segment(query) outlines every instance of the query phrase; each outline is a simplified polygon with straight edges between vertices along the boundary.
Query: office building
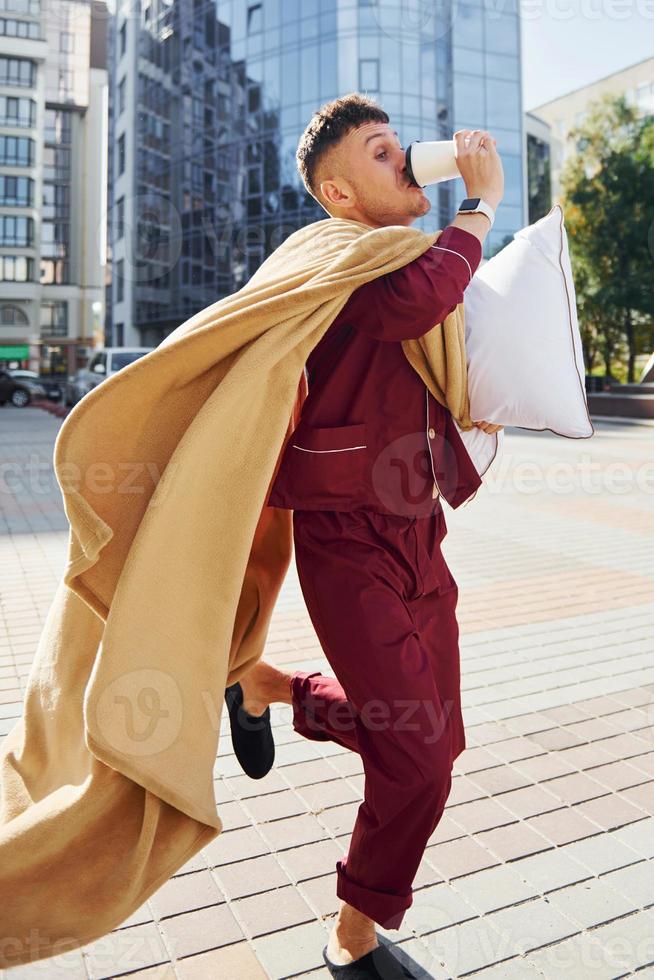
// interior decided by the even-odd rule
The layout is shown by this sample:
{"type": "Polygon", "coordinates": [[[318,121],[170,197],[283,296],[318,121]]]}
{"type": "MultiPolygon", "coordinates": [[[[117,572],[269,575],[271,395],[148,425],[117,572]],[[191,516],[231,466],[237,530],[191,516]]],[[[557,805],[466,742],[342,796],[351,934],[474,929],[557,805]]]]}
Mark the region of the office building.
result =
{"type": "Polygon", "coordinates": [[[102,338],[106,255],[106,173],[107,135],[106,6],[79,0],[0,0],[0,364],[65,376],[85,361],[86,350],[102,338]]]}
{"type": "Polygon", "coordinates": [[[552,205],[551,182],[551,129],[549,125],[531,112],[525,112],[527,195],[527,224],[533,224],[549,212],[552,205]]]}
{"type": "Polygon", "coordinates": [[[551,129],[551,175],[553,200],[560,201],[561,197],[560,175],[563,164],[569,156],[577,152],[575,141],[570,135],[574,127],[581,125],[587,116],[589,104],[605,95],[625,95],[628,102],[644,115],[654,114],[654,56],[643,60],[618,72],[608,75],[530,110],[531,114],[541,119],[551,129]]]}
{"type": "MultiPolygon", "coordinates": [[[[438,1],[423,7],[417,21],[406,3],[362,0],[147,0],[117,6],[110,39],[111,63],[109,198],[112,281],[108,305],[112,343],[154,345],[192,314],[241,287],[266,256],[294,229],[328,216],[302,186],[294,161],[298,138],[314,111],[324,102],[354,90],[370,95],[386,109],[405,146],[413,140],[450,139],[459,128],[489,128],[496,136],[504,165],[507,191],[485,245],[486,258],[512,238],[512,233],[525,224],[526,205],[520,77],[520,21],[515,0],[495,8],[438,1]]],[[[462,178],[427,189],[433,209],[414,226],[429,231],[448,225],[466,191],[462,178]]]]}

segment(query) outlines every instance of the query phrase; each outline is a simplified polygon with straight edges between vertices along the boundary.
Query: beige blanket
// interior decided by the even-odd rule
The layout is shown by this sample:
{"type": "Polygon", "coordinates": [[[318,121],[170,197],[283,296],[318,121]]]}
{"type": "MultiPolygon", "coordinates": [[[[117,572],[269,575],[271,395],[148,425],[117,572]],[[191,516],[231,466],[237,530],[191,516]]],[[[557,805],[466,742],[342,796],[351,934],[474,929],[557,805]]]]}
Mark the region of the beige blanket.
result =
{"type": "MultiPolygon", "coordinates": [[[[271,615],[292,554],[292,513],[265,504],[286,441],[296,424],[307,392],[303,369],[308,356],[356,287],[415,259],[440,237],[402,226],[374,229],[358,222],[328,218],[294,232],[264,263],[244,288],[208,307],[179,326],[155,350],[90,391],[63,422],[54,448],[54,465],[70,527],[66,568],[48,613],[28,681],[23,716],[0,745],[0,964],[6,968],[81,946],[115,928],[223,828],[214,798],[213,780],[225,686],[237,680],[263,653],[271,615]]],[[[464,313],[463,304],[420,340],[402,342],[410,363],[463,428],[470,428],[464,343],[464,313]]]]}

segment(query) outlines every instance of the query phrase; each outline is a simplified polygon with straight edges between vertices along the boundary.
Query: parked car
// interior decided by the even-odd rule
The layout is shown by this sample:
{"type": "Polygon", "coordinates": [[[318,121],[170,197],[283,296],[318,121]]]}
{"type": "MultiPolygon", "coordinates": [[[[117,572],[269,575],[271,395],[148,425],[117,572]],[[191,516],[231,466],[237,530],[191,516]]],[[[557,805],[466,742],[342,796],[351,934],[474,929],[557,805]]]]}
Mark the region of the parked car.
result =
{"type": "Polygon", "coordinates": [[[65,404],[69,406],[74,405],[91,390],[108,377],[155,349],[151,347],[109,347],[99,349],[94,352],[87,366],[78,370],[74,376],[68,378],[65,395],[65,404]]]}
{"type": "Polygon", "coordinates": [[[585,388],[587,393],[600,393],[611,390],[613,384],[618,384],[617,379],[610,374],[603,375],[586,375],[585,380],[585,388]]]}
{"type": "Polygon", "coordinates": [[[0,405],[4,405],[9,402],[16,407],[25,407],[34,399],[46,398],[46,390],[39,382],[29,378],[15,378],[10,371],[0,368],[0,405]]]}
{"type": "Polygon", "coordinates": [[[39,384],[44,388],[47,398],[52,401],[56,402],[60,401],[64,390],[65,382],[51,378],[45,377],[40,375],[36,372],[24,369],[8,369],[13,378],[17,380],[25,379],[34,381],[39,384]]]}

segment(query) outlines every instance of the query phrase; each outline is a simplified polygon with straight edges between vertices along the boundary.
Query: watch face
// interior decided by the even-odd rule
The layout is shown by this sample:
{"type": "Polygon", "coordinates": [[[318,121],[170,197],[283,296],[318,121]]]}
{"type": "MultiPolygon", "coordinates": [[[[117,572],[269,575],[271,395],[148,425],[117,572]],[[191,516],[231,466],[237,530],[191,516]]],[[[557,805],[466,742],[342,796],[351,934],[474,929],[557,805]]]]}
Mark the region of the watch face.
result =
{"type": "Polygon", "coordinates": [[[468,198],[464,199],[460,206],[461,209],[474,209],[478,207],[481,198],[477,197],[473,198],[468,198]]]}

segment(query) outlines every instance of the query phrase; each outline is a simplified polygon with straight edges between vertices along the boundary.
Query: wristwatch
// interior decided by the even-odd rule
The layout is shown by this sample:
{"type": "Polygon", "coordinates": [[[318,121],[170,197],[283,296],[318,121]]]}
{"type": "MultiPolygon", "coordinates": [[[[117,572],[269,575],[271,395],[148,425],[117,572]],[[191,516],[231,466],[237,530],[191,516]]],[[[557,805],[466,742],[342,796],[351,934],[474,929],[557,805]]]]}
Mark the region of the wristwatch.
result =
{"type": "Polygon", "coordinates": [[[479,197],[473,198],[465,198],[460,205],[457,213],[461,214],[484,213],[489,219],[492,228],[495,216],[495,210],[485,201],[479,197]]]}

